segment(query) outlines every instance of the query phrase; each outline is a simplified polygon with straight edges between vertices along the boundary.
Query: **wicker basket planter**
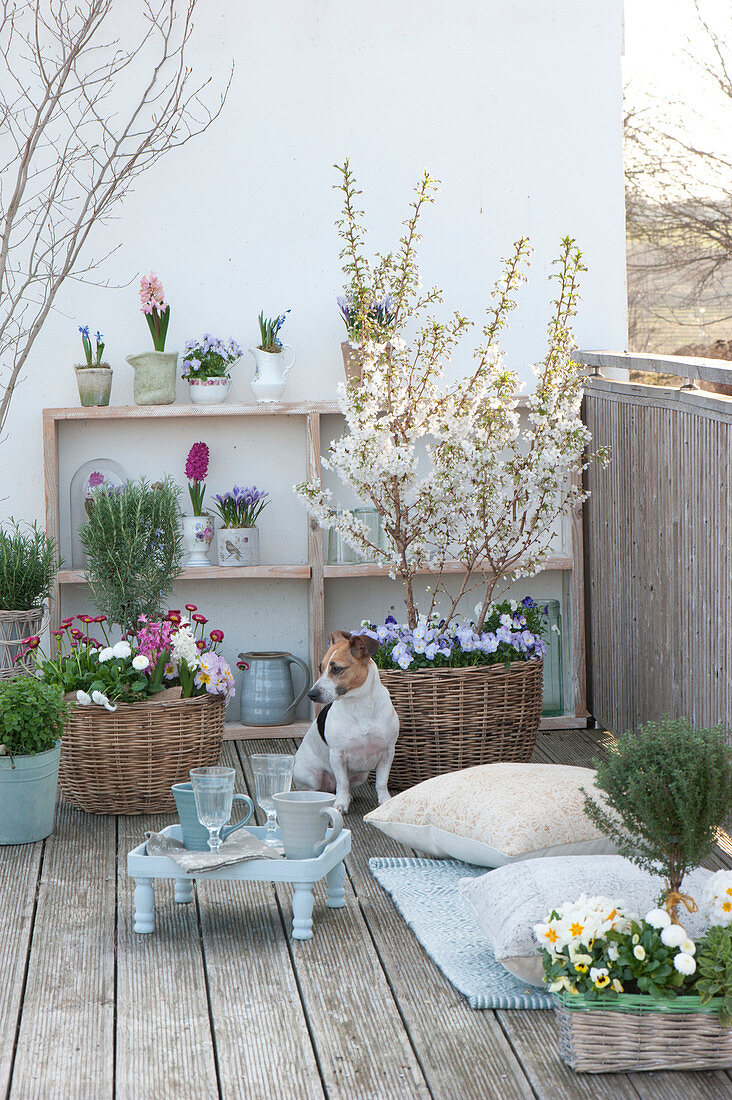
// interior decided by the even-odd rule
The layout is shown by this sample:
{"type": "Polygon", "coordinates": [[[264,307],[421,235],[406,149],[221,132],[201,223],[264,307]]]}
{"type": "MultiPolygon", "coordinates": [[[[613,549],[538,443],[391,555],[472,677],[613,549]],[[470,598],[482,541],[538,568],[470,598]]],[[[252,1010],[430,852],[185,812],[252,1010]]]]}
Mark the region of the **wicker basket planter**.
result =
{"type": "Polygon", "coordinates": [[[504,761],[525,762],[530,760],[534,749],[542,708],[543,659],[512,662],[508,667],[501,664],[460,668],[426,669],[418,672],[380,671],[381,682],[387,687],[400,721],[400,731],[390,775],[390,787],[402,790],[440,774],[477,765],[504,761]]]}
{"type": "Polygon", "coordinates": [[[116,711],[109,712],[100,707],[74,706],[62,739],[59,785],[66,799],[78,808],[90,813],[137,814],[176,811],[171,786],[175,783],[188,780],[189,768],[218,764],[221,753],[225,715],[225,702],[221,696],[206,695],[193,698],[119,705],[116,711]]]}
{"type": "Polygon", "coordinates": [[[44,612],[43,608],[34,608],[29,610],[0,611],[0,679],[6,679],[21,671],[32,671],[36,668],[33,654],[29,654],[26,659],[14,663],[23,648],[21,642],[24,638],[41,633],[44,612]]]}
{"type": "Polygon", "coordinates": [[[681,996],[671,1001],[658,1001],[648,996],[621,994],[615,999],[605,1001],[587,1001],[582,995],[558,994],[555,999],[559,1030],[559,1047],[562,1060],[578,1073],[607,1073],[669,1069],[686,1070],[721,1069],[732,1067],[732,1028],[722,1024],[717,1016],[719,1001],[713,1000],[702,1007],[697,996],[681,996]]]}

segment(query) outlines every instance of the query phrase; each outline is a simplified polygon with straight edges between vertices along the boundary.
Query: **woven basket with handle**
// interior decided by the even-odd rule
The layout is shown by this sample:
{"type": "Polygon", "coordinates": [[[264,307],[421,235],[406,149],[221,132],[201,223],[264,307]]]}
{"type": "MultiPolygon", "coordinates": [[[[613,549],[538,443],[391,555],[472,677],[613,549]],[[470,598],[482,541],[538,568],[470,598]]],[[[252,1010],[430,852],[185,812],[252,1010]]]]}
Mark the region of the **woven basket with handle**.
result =
{"type": "Polygon", "coordinates": [[[440,774],[477,765],[505,761],[528,762],[533,754],[542,709],[543,659],[512,662],[507,668],[503,664],[457,668],[425,669],[417,672],[380,670],[381,681],[387,688],[400,720],[400,730],[389,780],[390,789],[402,790],[440,774]]]}
{"type": "Polygon", "coordinates": [[[587,1001],[581,994],[557,994],[555,998],[559,1030],[559,1046],[562,1059],[575,1071],[581,1073],[606,1073],[671,1069],[683,1070],[722,1069],[732,1067],[732,1028],[722,1024],[718,1017],[719,1000],[715,999],[702,1006],[698,996],[680,996],[672,1000],[659,1001],[647,995],[620,994],[615,999],[587,1001]]]}
{"type": "Polygon", "coordinates": [[[137,814],[176,811],[171,787],[175,782],[188,781],[190,768],[219,764],[221,754],[225,715],[225,702],[222,696],[206,695],[192,698],[160,702],[154,700],[133,704],[120,704],[114,712],[95,706],[73,706],[62,740],[59,785],[66,799],[76,807],[90,813],[137,814]]]}
{"type": "Polygon", "coordinates": [[[31,652],[27,657],[16,662],[16,658],[23,651],[22,639],[41,633],[44,612],[44,608],[33,608],[29,610],[0,611],[0,679],[7,679],[20,672],[32,672],[35,668],[34,656],[31,652]]]}

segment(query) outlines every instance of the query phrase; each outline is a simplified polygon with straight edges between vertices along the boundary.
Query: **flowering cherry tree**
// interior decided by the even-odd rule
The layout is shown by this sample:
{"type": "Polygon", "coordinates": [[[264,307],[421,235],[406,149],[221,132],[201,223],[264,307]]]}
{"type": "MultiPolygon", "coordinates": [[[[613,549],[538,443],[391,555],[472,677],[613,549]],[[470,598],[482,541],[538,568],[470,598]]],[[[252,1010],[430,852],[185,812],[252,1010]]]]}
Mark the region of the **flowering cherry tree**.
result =
{"type": "Polygon", "coordinates": [[[350,280],[349,300],[358,315],[364,378],[339,386],[340,403],[348,431],[332,444],[322,464],[378,511],[386,538],[382,548],[352,510],[340,508],[318,479],[297,485],[295,490],[323,527],[336,527],[346,542],[401,577],[409,627],[419,619],[413,580],[419,571],[432,570],[437,576],[430,614],[439,593],[447,593],[442,579],[448,562],[459,561],[465,569],[458,593],[451,597],[447,620],[454,618],[461,598],[479,583],[483,590],[476,626],[481,631],[498,583],[537,573],[550,551],[557,521],[584,499],[579,476],[585,466],[588,433],[580,418],[583,373],[572,357],[571,320],[576,310],[582,256],[571,237],[563,239],[555,277],[558,290],[548,331],[548,351],[535,371],[538,386],[529,399],[527,430],[522,432],[515,393],[521,388],[516,372],[506,364],[497,339],[516,303],[514,293],[524,281],[531,247],[524,236],[516,242],[493,292],[472,370],[457,382],[444,384],[444,370],[457,344],[472,323],[457,312],[445,322],[429,314],[429,307],[442,300],[439,288],[422,291],[416,257],[419,221],[425,205],[434,201],[436,183],[426,172],[415,190],[398,249],[369,262],[364,253],[365,232],[354,179],[347,161],[341,170],[345,212],[338,223],[344,272],[350,280]],[[387,341],[372,317],[371,304],[389,293],[393,324],[387,341]]]}

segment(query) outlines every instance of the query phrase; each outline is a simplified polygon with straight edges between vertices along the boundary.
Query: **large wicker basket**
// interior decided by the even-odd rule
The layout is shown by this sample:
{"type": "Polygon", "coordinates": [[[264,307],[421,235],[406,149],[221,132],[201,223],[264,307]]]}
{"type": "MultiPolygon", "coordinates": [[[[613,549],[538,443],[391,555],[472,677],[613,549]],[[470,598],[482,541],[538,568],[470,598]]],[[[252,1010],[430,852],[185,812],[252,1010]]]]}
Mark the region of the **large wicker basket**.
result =
{"type": "Polygon", "coordinates": [[[66,799],[78,808],[90,813],[131,814],[174,812],[175,806],[170,787],[175,783],[188,780],[190,767],[217,765],[221,754],[225,715],[225,702],[221,696],[206,695],[193,698],[162,702],[154,701],[119,706],[111,713],[100,707],[73,706],[62,740],[59,785],[66,799]]]}
{"type": "Polygon", "coordinates": [[[389,782],[396,790],[403,790],[434,776],[476,765],[505,761],[528,762],[534,749],[542,709],[543,659],[512,662],[508,667],[501,664],[460,668],[427,669],[412,673],[380,670],[381,681],[387,688],[400,720],[400,730],[389,782]]]}
{"type": "Polygon", "coordinates": [[[20,672],[31,672],[36,667],[32,652],[24,660],[15,661],[23,650],[22,639],[41,633],[44,612],[43,608],[35,608],[28,610],[0,611],[0,679],[7,679],[20,672]]]}
{"type": "Polygon", "coordinates": [[[562,1060],[578,1073],[603,1073],[670,1069],[685,1070],[720,1069],[732,1067],[732,1028],[722,1024],[718,1017],[719,999],[702,1006],[697,996],[681,996],[669,1001],[659,1001],[647,995],[620,994],[616,999],[588,1001],[581,995],[557,994],[556,1011],[559,1024],[559,1046],[562,1060]]]}

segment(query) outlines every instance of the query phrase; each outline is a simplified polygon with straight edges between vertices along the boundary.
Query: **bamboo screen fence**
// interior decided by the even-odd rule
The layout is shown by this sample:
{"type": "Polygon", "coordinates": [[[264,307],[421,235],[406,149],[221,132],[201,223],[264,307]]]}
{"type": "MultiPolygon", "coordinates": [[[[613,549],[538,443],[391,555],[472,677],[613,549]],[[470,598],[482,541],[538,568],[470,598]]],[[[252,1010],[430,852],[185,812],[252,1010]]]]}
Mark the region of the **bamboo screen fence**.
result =
{"type": "Polygon", "coordinates": [[[585,581],[587,620],[589,709],[603,726],[615,733],[664,714],[686,718],[696,725],[732,727],[732,400],[700,391],[692,382],[697,378],[715,383],[732,381],[732,367],[711,360],[650,359],[601,353],[581,353],[576,357],[592,368],[624,367],[688,377],[686,387],[674,389],[621,382],[597,375],[588,380],[584,414],[596,446],[609,446],[612,458],[607,468],[592,467],[588,472],[590,498],[585,507],[585,581]]]}

